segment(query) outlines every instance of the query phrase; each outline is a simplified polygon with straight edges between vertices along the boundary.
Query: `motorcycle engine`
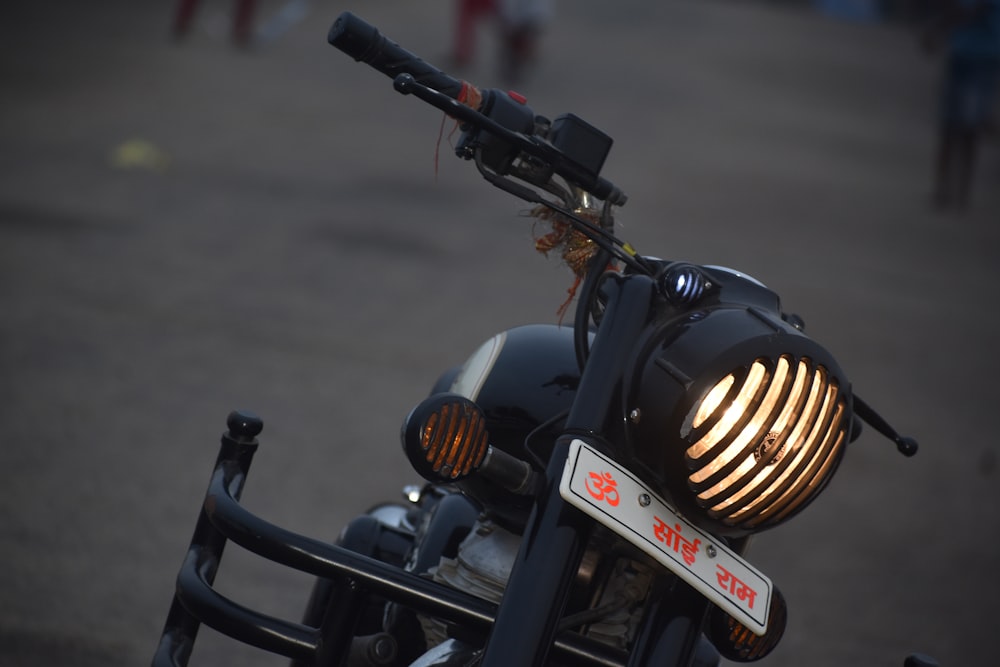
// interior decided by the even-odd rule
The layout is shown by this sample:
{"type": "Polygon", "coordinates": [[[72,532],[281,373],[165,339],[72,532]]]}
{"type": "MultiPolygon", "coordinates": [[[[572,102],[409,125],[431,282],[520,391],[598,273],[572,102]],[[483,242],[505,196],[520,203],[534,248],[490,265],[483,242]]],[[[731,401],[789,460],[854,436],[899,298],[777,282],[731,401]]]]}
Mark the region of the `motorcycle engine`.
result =
{"type": "MultiPolygon", "coordinates": [[[[618,648],[626,649],[636,633],[642,618],[644,603],[653,583],[655,569],[642,554],[623,544],[612,534],[599,531],[591,540],[578,573],[568,611],[560,626],[561,630],[576,629],[586,636],[618,648]]],[[[498,604],[504,592],[522,538],[488,519],[479,521],[460,545],[454,558],[442,557],[437,567],[429,571],[435,581],[498,604]]],[[[448,638],[448,624],[436,619],[422,616],[421,621],[428,647],[436,646],[448,638]]]]}

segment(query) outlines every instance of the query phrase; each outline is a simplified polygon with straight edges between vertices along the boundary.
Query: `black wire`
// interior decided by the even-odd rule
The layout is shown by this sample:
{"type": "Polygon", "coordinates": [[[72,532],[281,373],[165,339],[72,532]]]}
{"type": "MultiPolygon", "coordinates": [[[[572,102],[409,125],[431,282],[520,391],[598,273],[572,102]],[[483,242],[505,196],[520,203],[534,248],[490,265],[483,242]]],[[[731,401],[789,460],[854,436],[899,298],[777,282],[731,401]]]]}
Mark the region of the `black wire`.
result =
{"type": "Polygon", "coordinates": [[[589,355],[589,326],[593,304],[596,297],[597,288],[600,279],[611,258],[611,253],[602,247],[591,260],[587,268],[587,272],[578,299],[574,321],[574,345],[578,366],[582,373],[589,355]]]}
{"type": "Polygon", "coordinates": [[[548,466],[548,461],[551,457],[551,450],[544,455],[538,453],[532,442],[537,436],[557,423],[565,420],[568,416],[570,410],[566,409],[558,413],[537,426],[525,437],[524,444],[526,452],[533,458],[539,469],[543,470],[548,466]]]}

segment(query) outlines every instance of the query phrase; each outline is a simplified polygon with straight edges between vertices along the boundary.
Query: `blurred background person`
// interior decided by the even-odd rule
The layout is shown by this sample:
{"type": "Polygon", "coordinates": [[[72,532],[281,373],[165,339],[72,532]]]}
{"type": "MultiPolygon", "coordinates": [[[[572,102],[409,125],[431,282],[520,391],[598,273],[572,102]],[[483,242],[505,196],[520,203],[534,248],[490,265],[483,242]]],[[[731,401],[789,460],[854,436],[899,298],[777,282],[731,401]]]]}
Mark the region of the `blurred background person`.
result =
{"type": "MultiPolygon", "coordinates": [[[[254,12],[256,0],[235,0],[234,12],[233,16],[232,37],[235,44],[242,47],[250,47],[253,37],[254,12]]],[[[179,0],[176,11],[172,31],[173,35],[177,40],[185,37],[190,31],[200,0],[179,0]]]]}
{"type": "Polygon", "coordinates": [[[455,67],[463,67],[469,64],[474,59],[476,44],[476,36],[478,25],[483,19],[495,17],[496,8],[494,0],[457,0],[455,26],[456,30],[454,38],[452,58],[455,67]]]}
{"type": "Polygon", "coordinates": [[[542,34],[553,16],[553,0],[496,0],[502,35],[500,74],[502,79],[509,83],[515,83],[522,78],[526,68],[533,64],[538,55],[539,43],[542,34]]]}
{"type": "Polygon", "coordinates": [[[933,202],[937,207],[964,209],[969,205],[977,156],[983,135],[992,128],[996,89],[1000,72],[1000,0],[943,0],[931,19],[923,36],[925,49],[930,53],[944,52],[945,60],[940,96],[938,144],[934,168],[933,202]]]}
{"type": "Polygon", "coordinates": [[[456,8],[456,28],[452,56],[455,66],[462,67],[469,65],[475,57],[476,43],[476,33],[479,23],[489,18],[498,24],[500,47],[500,76],[505,83],[514,83],[522,78],[526,70],[538,57],[539,42],[542,34],[553,16],[553,0],[458,0],[456,8]]]}

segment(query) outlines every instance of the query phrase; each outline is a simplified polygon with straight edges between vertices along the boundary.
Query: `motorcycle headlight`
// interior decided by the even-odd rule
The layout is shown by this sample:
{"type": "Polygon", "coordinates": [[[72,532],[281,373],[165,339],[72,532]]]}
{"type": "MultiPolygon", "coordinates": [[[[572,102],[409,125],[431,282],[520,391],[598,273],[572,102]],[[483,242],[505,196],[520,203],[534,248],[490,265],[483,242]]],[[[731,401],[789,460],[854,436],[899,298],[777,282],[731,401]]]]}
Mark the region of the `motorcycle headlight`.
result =
{"type": "Polygon", "coordinates": [[[639,464],[683,514],[706,529],[721,534],[739,535],[760,531],[787,520],[814,499],[830,479],[841,458],[851,422],[850,386],[834,360],[822,347],[766,309],[728,304],[686,313],[663,325],[643,349],[627,394],[631,451],[639,464]]]}

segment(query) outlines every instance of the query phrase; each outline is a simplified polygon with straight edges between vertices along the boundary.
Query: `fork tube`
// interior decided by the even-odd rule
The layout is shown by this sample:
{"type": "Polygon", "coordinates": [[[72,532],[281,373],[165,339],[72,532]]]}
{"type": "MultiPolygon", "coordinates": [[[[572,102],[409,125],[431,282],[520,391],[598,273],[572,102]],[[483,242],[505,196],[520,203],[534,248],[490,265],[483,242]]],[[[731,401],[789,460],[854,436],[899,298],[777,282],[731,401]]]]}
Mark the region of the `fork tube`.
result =
{"type": "Polygon", "coordinates": [[[558,490],[570,443],[574,437],[593,435],[592,445],[606,447],[598,438],[611,425],[619,401],[623,370],[648,319],[653,291],[653,282],[645,276],[611,278],[606,286],[609,300],[567,422],[566,433],[558,439],[546,470],[546,485],[529,518],[504,596],[501,601],[493,629],[485,647],[482,667],[539,666],[544,664],[565,606],[570,586],[577,572],[592,524],[590,519],[563,501],[558,490]]]}
{"type": "Polygon", "coordinates": [[[697,653],[704,623],[709,609],[709,602],[697,591],[676,577],[662,580],[650,595],[650,601],[638,635],[631,649],[628,667],[640,667],[648,665],[691,665],[697,653]]]}

